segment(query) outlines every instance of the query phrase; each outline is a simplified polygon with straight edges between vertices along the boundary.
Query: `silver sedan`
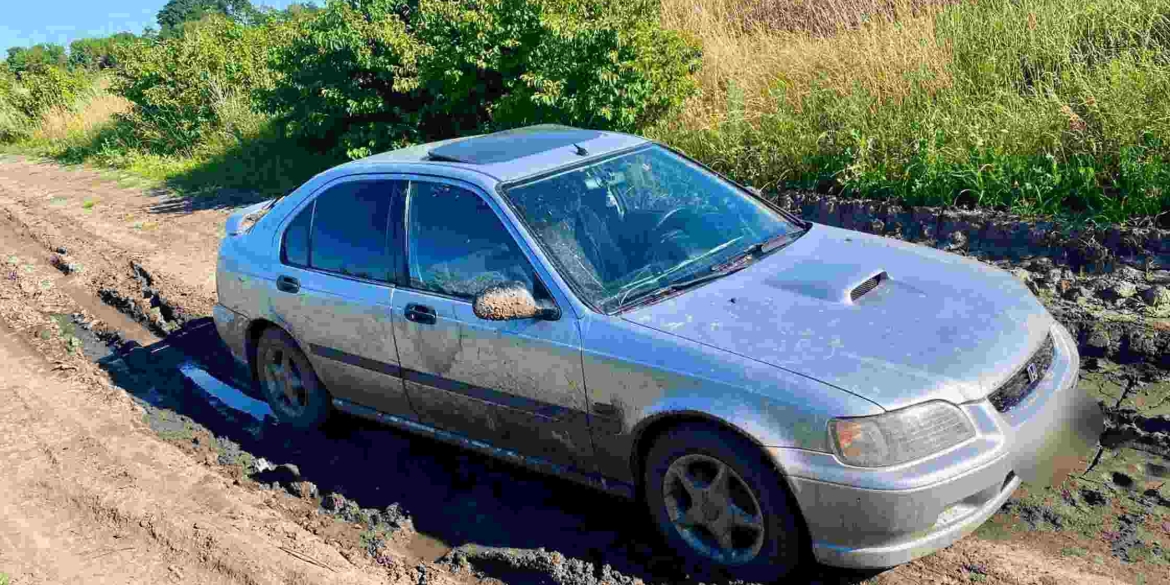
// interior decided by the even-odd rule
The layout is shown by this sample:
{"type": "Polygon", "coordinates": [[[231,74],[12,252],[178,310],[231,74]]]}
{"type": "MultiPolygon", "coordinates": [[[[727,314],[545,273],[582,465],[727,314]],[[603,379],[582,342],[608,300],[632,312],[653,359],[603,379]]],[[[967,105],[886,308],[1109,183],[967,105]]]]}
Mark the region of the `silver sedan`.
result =
{"type": "Polygon", "coordinates": [[[323,172],[286,196],[242,210],[229,219],[218,262],[217,330],[239,360],[248,363],[279,420],[294,427],[315,428],[333,411],[352,413],[645,501],[651,520],[683,559],[718,576],[751,581],[773,581],[808,559],[845,567],[889,567],[954,543],[989,518],[1023,481],[1039,478],[1065,431],[1092,436],[1081,415],[1096,407],[1076,391],[1078,353],[1070,336],[1016,278],[977,261],[885,238],[805,222],[667,147],[630,135],[554,126],[539,126],[401,149],[351,162],[323,172]]]}

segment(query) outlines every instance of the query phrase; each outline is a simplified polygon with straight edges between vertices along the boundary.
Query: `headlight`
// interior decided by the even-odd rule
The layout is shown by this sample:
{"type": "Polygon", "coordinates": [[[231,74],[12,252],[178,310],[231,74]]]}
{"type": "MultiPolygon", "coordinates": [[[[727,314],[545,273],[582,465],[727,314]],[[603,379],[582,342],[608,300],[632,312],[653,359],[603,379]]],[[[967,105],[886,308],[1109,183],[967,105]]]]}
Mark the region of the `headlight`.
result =
{"type": "Polygon", "coordinates": [[[975,430],[971,422],[961,409],[947,402],[934,401],[879,415],[867,417],[832,419],[829,424],[831,440],[838,456],[847,464],[863,467],[886,467],[925,457],[961,443],[975,436],[975,430]]]}

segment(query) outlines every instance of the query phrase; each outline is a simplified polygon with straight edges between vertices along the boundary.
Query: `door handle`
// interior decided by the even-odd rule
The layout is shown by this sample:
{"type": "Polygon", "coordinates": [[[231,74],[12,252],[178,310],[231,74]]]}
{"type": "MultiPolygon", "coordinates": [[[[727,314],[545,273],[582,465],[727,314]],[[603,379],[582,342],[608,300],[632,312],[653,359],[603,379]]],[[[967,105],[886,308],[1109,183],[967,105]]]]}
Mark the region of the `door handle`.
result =
{"type": "Polygon", "coordinates": [[[299,292],[300,284],[296,278],[282,275],[277,278],[276,285],[278,290],[289,293],[295,293],[299,292]]]}
{"type": "Polygon", "coordinates": [[[423,324],[435,324],[438,320],[434,309],[430,307],[412,303],[405,306],[405,315],[407,320],[413,322],[423,324]]]}
{"type": "Polygon", "coordinates": [[[594,402],[593,405],[593,413],[604,416],[616,416],[618,413],[618,408],[614,405],[607,403],[594,402]]]}

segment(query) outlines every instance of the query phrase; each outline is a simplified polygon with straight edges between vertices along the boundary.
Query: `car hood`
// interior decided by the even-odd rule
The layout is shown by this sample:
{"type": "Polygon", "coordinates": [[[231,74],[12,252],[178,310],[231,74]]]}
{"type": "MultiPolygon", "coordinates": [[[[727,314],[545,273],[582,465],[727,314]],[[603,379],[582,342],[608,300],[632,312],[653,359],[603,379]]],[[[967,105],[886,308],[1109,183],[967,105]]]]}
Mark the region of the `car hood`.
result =
{"type": "Polygon", "coordinates": [[[1007,380],[1037,350],[1054,323],[1050,315],[1022,283],[1005,271],[968,258],[891,239],[816,224],[808,233],[783,249],[738,272],[675,297],[622,314],[629,321],[754,359],[818,380],[873,401],[884,408],[895,409],[929,399],[942,399],[957,403],[981,399],[1007,380]],[[887,279],[854,302],[849,291],[883,271],[887,279]]]}

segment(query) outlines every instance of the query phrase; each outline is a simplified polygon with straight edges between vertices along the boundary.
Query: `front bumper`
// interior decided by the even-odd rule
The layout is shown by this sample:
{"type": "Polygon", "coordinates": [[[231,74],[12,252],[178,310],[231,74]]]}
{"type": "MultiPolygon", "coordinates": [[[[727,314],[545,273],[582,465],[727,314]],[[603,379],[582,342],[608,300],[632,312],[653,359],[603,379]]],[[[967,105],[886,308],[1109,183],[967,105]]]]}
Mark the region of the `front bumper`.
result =
{"type": "Polygon", "coordinates": [[[972,532],[997,511],[1023,481],[1043,480],[1052,470],[1044,465],[1053,453],[1068,448],[1070,436],[1078,439],[1078,444],[1089,446],[1101,429],[1092,427],[1092,412],[1100,413],[1093,399],[1077,391],[1079,358],[1074,341],[1063,327],[1054,326],[1055,355],[1051,368],[1029,397],[1006,413],[997,412],[987,399],[962,405],[978,429],[978,435],[969,441],[930,458],[891,468],[865,469],[844,465],[831,454],[781,448],[770,449],[782,469],[804,515],[817,560],[828,565],[857,568],[885,568],[908,562],[949,545],[972,532]]]}

